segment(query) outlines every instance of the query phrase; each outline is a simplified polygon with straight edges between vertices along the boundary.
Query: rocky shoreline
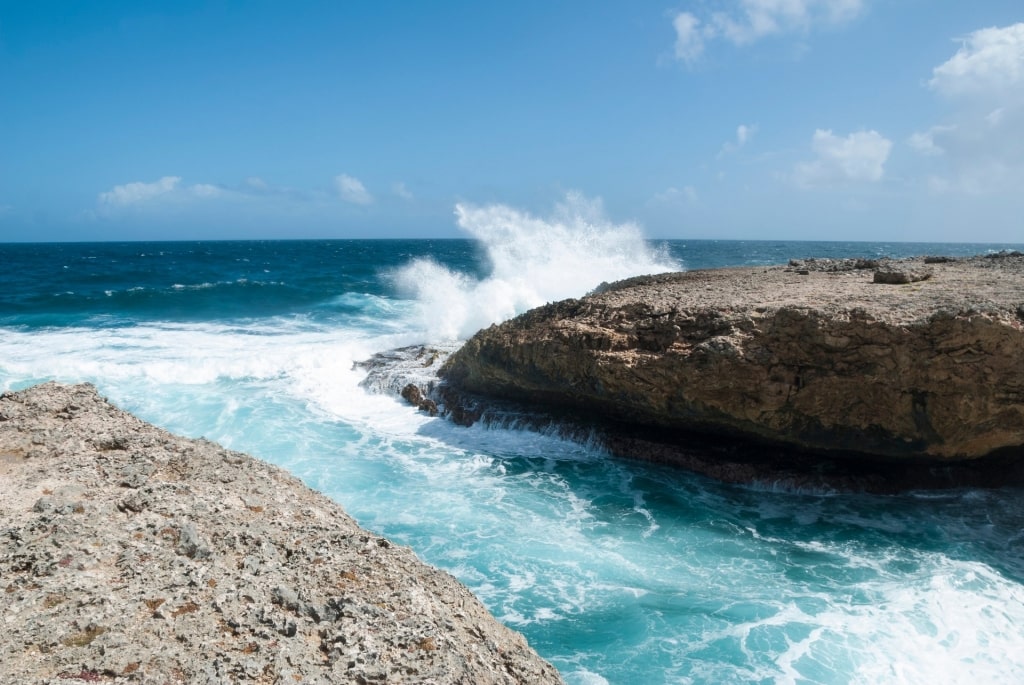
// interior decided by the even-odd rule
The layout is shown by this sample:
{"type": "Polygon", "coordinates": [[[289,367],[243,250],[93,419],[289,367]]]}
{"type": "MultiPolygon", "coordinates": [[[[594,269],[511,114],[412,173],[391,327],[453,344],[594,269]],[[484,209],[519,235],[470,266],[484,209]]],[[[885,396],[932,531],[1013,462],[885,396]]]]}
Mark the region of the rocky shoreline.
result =
{"type": "Polygon", "coordinates": [[[590,426],[613,454],[680,466],[728,481],[875,491],[1024,482],[1024,254],[1017,252],[967,258],[927,257],[904,260],[800,260],[784,266],[709,270],[640,277],[602,286],[585,297],[550,304],[479,332],[442,364],[435,365],[439,379],[405,388],[402,395],[424,410],[445,413],[464,424],[512,409],[554,419],[576,431],[590,426]]]}
{"type": "Polygon", "coordinates": [[[523,637],[498,623],[469,591],[450,575],[422,563],[410,550],[360,528],[339,506],[276,467],[209,442],[174,436],[108,404],[91,385],[66,386],[50,383],[0,396],[0,663],[0,683],[71,683],[89,682],[202,683],[561,683],[558,673],[529,647],[523,637]]]}

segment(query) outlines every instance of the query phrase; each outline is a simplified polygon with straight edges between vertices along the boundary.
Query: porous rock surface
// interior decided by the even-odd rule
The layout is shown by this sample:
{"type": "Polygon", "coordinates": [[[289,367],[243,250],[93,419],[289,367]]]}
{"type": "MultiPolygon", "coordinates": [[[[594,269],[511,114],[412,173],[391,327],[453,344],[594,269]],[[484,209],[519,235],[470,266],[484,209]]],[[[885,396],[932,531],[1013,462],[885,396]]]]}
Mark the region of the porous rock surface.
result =
{"type": "Polygon", "coordinates": [[[582,298],[553,303],[479,332],[447,360],[440,375],[459,392],[519,401],[657,431],[660,437],[683,431],[749,439],[810,450],[903,462],[949,463],[997,454],[1024,455],[1024,254],[1004,253],[964,259],[926,258],[907,260],[805,260],[785,266],[695,271],[634,278],[602,287],[582,298]]]}
{"type": "Polygon", "coordinates": [[[91,385],[65,386],[50,383],[0,396],[0,683],[138,682],[143,683],[559,683],[558,673],[530,649],[523,637],[499,624],[467,589],[448,574],[423,564],[411,551],[360,528],[339,506],[277,468],[204,440],[190,440],[162,431],[108,404],[91,385]]]}

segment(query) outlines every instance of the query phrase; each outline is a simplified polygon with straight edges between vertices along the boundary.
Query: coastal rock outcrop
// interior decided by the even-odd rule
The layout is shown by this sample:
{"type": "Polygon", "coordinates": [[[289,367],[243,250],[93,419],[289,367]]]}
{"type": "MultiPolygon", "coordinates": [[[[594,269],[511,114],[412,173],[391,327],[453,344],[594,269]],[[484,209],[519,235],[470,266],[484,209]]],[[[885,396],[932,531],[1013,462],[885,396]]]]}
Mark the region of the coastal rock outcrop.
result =
{"type": "Polygon", "coordinates": [[[808,260],[787,266],[710,270],[640,277],[605,286],[582,298],[553,303],[479,332],[447,360],[440,375],[459,392],[516,401],[645,431],[663,441],[683,432],[737,438],[813,452],[905,463],[950,463],[996,455],[1024,457],[1024,254],[1006,253],[976,258],[897,262],[808,260]]]}
{"type": "Polygon", "coordinates": [[[90,385],[66,386],[49,383],[0,397],[0,683],[138,682],[143,683],[369,683],[561,683],[556,670],[532,651],[522,636],[499,624],[464,586],[448,574],[422,563],[413,552],[359,527],[339,506],[278,468],[209,442],[174,436],[110,405],[90,385]]]}

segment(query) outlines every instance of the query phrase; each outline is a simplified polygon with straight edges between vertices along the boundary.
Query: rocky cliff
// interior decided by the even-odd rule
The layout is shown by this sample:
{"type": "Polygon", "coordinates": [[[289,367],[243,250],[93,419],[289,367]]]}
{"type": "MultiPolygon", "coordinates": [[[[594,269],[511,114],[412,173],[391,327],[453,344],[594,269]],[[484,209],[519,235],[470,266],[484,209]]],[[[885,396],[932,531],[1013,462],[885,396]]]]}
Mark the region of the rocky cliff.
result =
{"type": "Polygon", "coordinates": [[[603,287],[581,299],[550,304],[478,333],[447,361],[440,375],[458,392],[513,400],[632,428],[663,443],[683,434],[706,434],[798,448],[800,452],[839,454],[891,462],[950,463],[995,455],[1024,456],[1024,254],[1007,253],[967,259],[923,259],[894,262],[810,260],[777,267],[698,271],[636,278],[603,287]]]}
{"type": "Polygon", "coordinates": [[[531,650],[520,635],[500,625],[463,585],[447,574],[421,563],[411,551],[360,528],[339,506],[277,468],[203,440],[189,440],[158,429],[106,403],[92,387],[47,384],[0,397],[0,683],[138,682],[143,683],[406,683],[560,683],[557,672],[531,650]]]}

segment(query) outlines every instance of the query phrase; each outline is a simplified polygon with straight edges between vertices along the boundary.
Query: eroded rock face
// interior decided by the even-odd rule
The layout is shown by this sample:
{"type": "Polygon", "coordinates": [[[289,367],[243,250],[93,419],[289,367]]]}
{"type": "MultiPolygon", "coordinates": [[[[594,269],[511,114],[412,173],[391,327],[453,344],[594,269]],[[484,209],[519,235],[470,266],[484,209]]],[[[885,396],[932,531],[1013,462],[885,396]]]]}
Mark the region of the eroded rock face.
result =
{"type": "Polygon", "coordinates": [[[46,384],[0,397],[0,681],[14,683],[135,682],[144,683],[296,683],[378,682],[399,683],[561,683],[558,673],[529,648],[522,636],[500,625],[465,587],[448,574],[421,563],[412,552],[359,527],[339,506],[281,470],[210,442],[173,436],[111,406],[90,387],[46,384]]]}
{"type": "MultiPolygon", "coordinates": [[[[839,451],[889,459],[955,461],[1024,450],[1024,324],[1019,313],[1024,297],[1024,255],[1016,254],[928,263],[929,279],[905,284],[877,283],[871,269],[810,266],[705,271],[628,279],[583,298],[551,304],[477,334],[448,360],[441,373],[449,384],[463,391],[564,409],[669,433],[678,430],[751,438],[813,450],[839,451]]],[[[923,259],[881,265],[887,273],[924,271],[923,259]]]]}

